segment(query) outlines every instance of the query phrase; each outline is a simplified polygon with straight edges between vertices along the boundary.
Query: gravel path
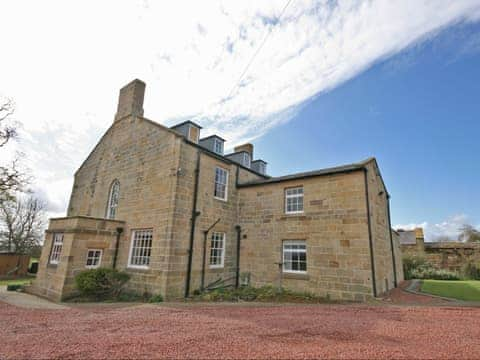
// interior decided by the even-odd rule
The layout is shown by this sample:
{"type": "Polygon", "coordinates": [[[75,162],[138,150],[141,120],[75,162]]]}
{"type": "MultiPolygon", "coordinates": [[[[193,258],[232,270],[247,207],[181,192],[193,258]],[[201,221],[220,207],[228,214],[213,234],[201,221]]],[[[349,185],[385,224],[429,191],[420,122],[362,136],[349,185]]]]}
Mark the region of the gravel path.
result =
{"type": "Polygon", "coordinates": [[[339,358],[480,358],[480,309],[464,307],[429,307],[345,305],[286,305],[282,306],[204,305],[147,305],[117,308],[101,307],[74,308],[55,310],[22,308],[0,302],[0,358],[137,358],[316,358],[320,357],[339,358]]]}

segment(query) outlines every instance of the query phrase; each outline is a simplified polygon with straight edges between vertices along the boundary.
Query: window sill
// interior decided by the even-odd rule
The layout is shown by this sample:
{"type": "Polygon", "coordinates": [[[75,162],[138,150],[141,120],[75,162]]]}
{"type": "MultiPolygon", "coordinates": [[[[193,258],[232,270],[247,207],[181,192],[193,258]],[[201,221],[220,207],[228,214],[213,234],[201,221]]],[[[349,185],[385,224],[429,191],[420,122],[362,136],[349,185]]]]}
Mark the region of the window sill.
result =
{"type": "Polygon", "coordinates": [[[56,269],[58,267],[58,263],[48,263],[47,265],[47,269],[48,268],[56,269]]]}
{"type": "Polygon", "coordinates": [[[283,272],[282,274],[282,278],[286,279],[305,280],[309,280],[309,275],[306,273],[297,273],[283,272]]]}
{"type": "Polygon", "coordinates": [[[225,199],[214,196],[214,199],[219,201],[226,202],[224,203],[228,202],[228,198],[225,199]]]}
{"type": "Polygon", "coordinates": [[[301,215],[302,215],[306,212],[302,211],[300,213],[300,211],[298,212],[285,212],[285,215],[298,215],[296,216],[301,215]]]}
{"type": "Polygon", "coordinates": [[[147,266],[137,266],[129,265],[128,267],[127,265],[127,270],[140,271],[148,271],[150,268],[147,266]]]}
{"type": "Polygon", "coordinates": [[[215,270],[223,270],[224,268],[224,266],[209,266],[209,269],[214,271],[215,270]]]}

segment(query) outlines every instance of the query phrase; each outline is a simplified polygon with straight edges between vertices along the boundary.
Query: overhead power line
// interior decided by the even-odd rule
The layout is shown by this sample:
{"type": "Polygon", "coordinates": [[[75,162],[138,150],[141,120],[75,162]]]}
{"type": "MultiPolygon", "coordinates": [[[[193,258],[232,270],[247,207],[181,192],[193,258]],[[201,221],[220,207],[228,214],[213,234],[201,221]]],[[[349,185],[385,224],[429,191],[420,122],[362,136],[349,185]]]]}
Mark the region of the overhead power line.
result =
{"type": "MultiPolygon", "coordinates": [[[[272,32],[272,27],[270,27],[268,31],[263,40],[242,72],[240,76],[231,89],[228,95],[225,99],[229,99],[233,94],[236,89],[239,85],[241,81],[249,69],[254,60],[261,50],[272,32]]],[[[278,19],[279,23],[282,19],[286,10],[290,4],[293,0],[288,0],[282,10],[278,19]]],[[[223,103],[222,102],[222,106],[221,109],[223,107],[223,103]]]]}

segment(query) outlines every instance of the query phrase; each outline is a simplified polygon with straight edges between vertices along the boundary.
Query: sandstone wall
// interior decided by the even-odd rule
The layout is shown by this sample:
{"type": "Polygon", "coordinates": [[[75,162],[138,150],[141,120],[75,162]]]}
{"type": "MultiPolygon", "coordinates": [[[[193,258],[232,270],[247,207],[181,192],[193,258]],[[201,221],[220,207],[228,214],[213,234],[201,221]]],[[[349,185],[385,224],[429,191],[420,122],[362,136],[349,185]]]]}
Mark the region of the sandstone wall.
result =
{"type": "Polygon", "coordinates": [[[128,284],[131,289],[141,292],[160,293],[164,294],[166,290],[166,273],[169,269],[171,251],[170,247],[173,222],[173,212],[176,193],[177,173],[182,138],[171,131],[146,119],[130,116],[116,121],[107,132],[75,175],[75,180],[68,211],[68,216],[83,215],[97,217],[105,217],[111,183],[116,179],[120,182],[120,196],[115,219],[125,220],[124,235],[119,247],[118,270],[127,269],[132,234],[132,229],[153,229],[153,243],[149,270],[128,268],[133,277],[128,284]]]}
{"type": "Polygon", "coordinates": [[[372,295],[372,286],[363,171],[359,171],[346,174],[331,175],[244,188],[240,188],[239,213],[242,229],[246,239],[242,239],[241,256],[241,272],[250,272],[253,285],[279,284],[296,291],[307,291],[336,299],[357,300],[364,300],[372,295]],[[283,240],[305,240],[307,247],[307,275],[281,273],[279,265],[282,261],[282,244],[283,240]],[[287,187],[304,186],[304,214],[286,215],[284,209],[284,192],[287,187]]]}

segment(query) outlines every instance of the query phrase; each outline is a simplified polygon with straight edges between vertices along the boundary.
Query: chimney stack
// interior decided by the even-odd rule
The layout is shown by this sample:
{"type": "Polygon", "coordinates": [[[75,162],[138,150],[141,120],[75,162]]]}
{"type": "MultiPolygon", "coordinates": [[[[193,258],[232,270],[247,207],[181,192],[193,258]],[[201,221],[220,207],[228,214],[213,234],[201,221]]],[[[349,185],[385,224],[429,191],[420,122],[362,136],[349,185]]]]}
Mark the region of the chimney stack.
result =
{"type": "Polygon", "coordinates": [[[250,154],[250,158],[253,159],[253,155],[254,147],[251,143],[245,143],[247,144],[240,145],[234,148],[234,152],[239,152],[244,151],[250,154]]]}
{"type": "Polygon", "coordinates": [[[136,79],[131,82],[120,89],[119,99],[118,104],[117,112],[115,117],[115,121],[130,115],[143,117],[144,112],[143,107],[144,97],[146,84],[140,80],[136,79]]]}

